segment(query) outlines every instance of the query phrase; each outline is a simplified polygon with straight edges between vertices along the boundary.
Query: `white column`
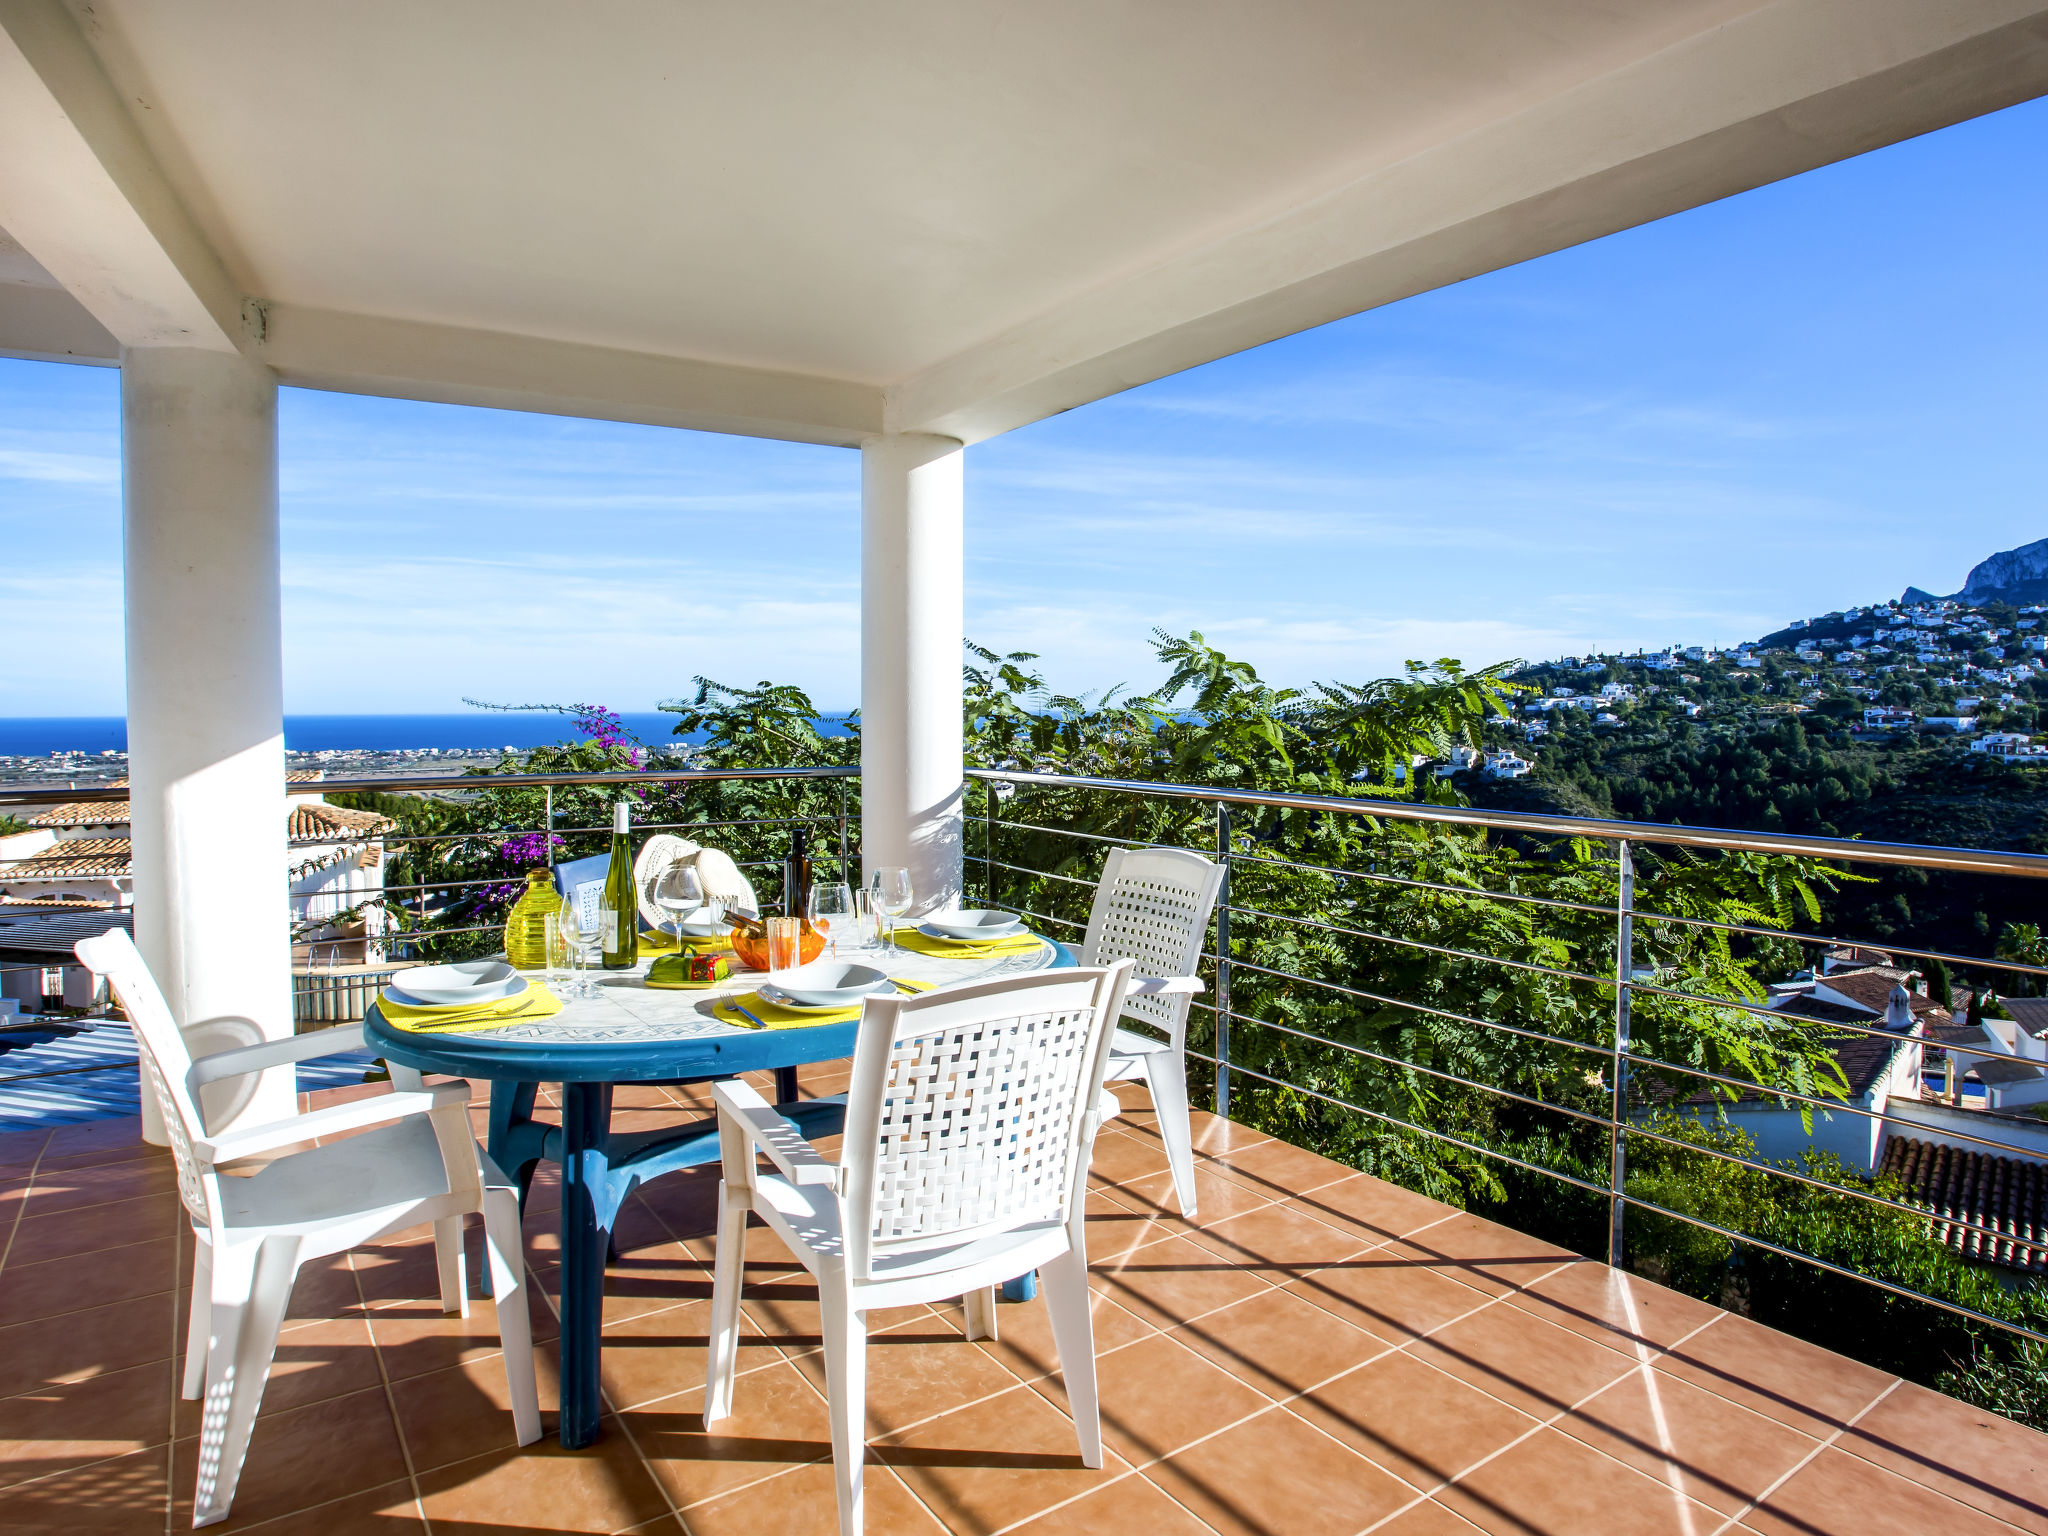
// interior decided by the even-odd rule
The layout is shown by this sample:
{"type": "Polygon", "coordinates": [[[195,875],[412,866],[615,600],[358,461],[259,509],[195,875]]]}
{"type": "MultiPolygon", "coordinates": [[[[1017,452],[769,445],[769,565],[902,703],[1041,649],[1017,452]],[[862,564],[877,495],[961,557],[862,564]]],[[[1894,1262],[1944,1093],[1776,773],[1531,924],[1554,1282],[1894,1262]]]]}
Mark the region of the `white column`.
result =
{"type": "MultiPolygon", "coordinates": [[[[197,1054],[292,1033],[285,817],[275,380],[268,370],[235,354],[182,348],[127,350],[122,361],[127,693],[135,924],[138,945],[197,1054]]],[[[289,1066],[215,1090],[208,1103],[219,1130],[231,1118],[251,1123],[287,1116],[296,1104],[289,1066]]],[[[145,1136],[160,1141],[163,1133],[145,1093],[145,1136]]]]}
{"type": "Polygon", "coordinates": [[[862,847],[865,867],[902,866],[910,868],[917,912],[957,905],[962,889],[963,446],[953,439],[919,433],[872,438],[862,448],[862,847]]]}

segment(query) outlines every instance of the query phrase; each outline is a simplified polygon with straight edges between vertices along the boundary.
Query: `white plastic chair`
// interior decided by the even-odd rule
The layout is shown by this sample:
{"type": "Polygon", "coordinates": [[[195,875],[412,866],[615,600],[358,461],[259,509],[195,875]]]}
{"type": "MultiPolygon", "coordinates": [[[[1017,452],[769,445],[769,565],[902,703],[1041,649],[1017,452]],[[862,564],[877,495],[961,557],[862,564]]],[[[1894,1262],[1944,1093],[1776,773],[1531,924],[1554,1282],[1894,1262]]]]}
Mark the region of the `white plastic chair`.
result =
{"type": "Polygon", "coordinates": [[[1044,1278],[1049,1316],[1085,1465],[1102,1466],[1084,1227],[1085,1180],[1098,1120],[1109,1033],[1132,972],[1123,965],[1059,970],[867,1003],[856,1041],[840,1162],[829,1162],[751,1088],[736,1080],[716,1084],[723,1170],[704,1413],[707,1426],[731,1414],[748,1215],[757,1214],[818,1280],[841,1536],[862,1531],[865,1394],[865,1314],[872,1309],[965,1297],[970,1336],[994,1336],[993,1286],[1036,1267],[1044,1278]]]}
{"type": "Polygon", "coordinates": [[[1119,1026],[1114,1033],[1108,1081],[1145,1081],[1151,1094],[1180,1209],[1187,1218],[1197,1214],[1185,1063],[1186,1022],[1192,994],[1203,989],[1195,974],[1223,874],[1223,866],[1188,850],[1121,847],[1110,851],[1097,889],[1080,957],[1082,965],[1098,966],[1131,959],[1140,978],[1182,979],[1193,983],[1183,989],[1134,985],[1124,1001],[1122,1019],[1160,1032],[1155,1036],[1119,1026]]]}
{"type": "Polygon", "coordinates": [[[528,1315],[516,1189],[476,1145],[467,1116],[468,1084],[459,1081],[426,1088],[417,1073],[393,1065],[393,1091],[222,1134],[210,1133],[199,1097],[205,1084],[362,1046],[361,1026],[341,1027],[194,1058],[130,936],[117,929],[74,946],[81,962],[106,977],[136,1033],[142,1069],[162,1112],[195,1238],[194,1277],[182,1396],[204,1399],[192,1525],[205,1527],[228,1516],[298,1267],[424,1222],[433,1222],[443,1309],[468,1315],[461,1218],[472,1211],[482,1214],[518,1444],[531,1444],[541,1433],[528,1315]],[[277,1157],[250,1177],[221,1177],[221,1165],[346,1131],[360,1134],[277,1157]]]}

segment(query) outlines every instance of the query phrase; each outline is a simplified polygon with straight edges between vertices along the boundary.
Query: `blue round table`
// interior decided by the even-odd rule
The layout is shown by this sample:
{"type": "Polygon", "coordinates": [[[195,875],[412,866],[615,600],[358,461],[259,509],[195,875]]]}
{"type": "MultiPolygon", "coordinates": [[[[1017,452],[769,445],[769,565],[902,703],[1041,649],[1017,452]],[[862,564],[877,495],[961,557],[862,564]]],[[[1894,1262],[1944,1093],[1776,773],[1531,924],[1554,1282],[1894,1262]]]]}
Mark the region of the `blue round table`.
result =
{"type": "MultiPolygon", "coordinates": [[[[494,1161],[518,1180],[522,1202],[540,1160],[558,1161],[564,1171],[561,1213],[561,1441],[570,1448],[587,1446],[601,1434],[602,1281],[617,1211],[634,1186],[662,1174],[719,1160],[716,1117],[701,1117],[674,1128],[612,1135],[609,1124],[615,1084],[705,1081],[770,1069],[777,1074],[777,1108],[809,1138],[834,1134],[844,1125],[844,1103],[836,1099],[797,1102],[796,1069],[804,1064],[843,1059],[853,1054],[859,1021],[770,1030],[729,1027],[707,1017],[710,1000],[749,990],[764,977],[744,975],[710,993],[645,989],[645,961],[636,970],[601,976],[599,1001],[567,1000],[560,1015],[504,1029],[461,1034],[428,1034],[394,1029],[374,1004],[365,1015],[365,1044],[390,1062],[425,1073],[486,1079],[492,1083],[489,1150],[494,1161]],[[537,1088],[544,1081],[563,1085],[560,1125],[533,1119],[537,1088]]],[[[1046,940],[1048,953],[991,961],[955,961],[908,955],[888,970],[941,984],[1077,963],[1066,946],[1046,940]]]]}

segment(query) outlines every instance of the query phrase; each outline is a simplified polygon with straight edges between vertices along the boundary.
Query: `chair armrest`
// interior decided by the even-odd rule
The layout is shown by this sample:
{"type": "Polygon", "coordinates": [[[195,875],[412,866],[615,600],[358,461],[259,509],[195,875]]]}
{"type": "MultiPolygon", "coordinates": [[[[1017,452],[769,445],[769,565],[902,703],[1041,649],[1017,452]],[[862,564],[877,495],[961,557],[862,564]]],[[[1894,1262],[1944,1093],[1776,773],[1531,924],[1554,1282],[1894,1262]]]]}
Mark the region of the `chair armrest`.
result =
{"type": "Polygon", "coordinates": [[[736,1079],[713,1083],[712,1094],[722,1121],[728,1120],[742,1130],[749,1142],[794,1184],[839,1187],[841,1166],[820,1156],[793,1123],[781,1116],[750,1086],[736,1079]]]}
{"type": "Polygon", "coordinates": [[[361,1050],[365,1045],[363,1026],[358,1023],[275,1040],[268,1040],[199,1057],[193,1061],[187,1080],[195,1088],[226,1078],[311,1059],[361,1050]]]}
{"type": "Polygon", "coordinates": [[[216,1164],[348,1130],[448,1108],[466,1108],[471,1090],[466,1080],[457,1080],[414,1092],[392,1092],[327,1106],[287,1119],[194,1140],[194,1152],[204,1160],[216,1164]]]}
{"type": "Polygon", "coordinates": [[[1125,994],[1126,998],[1139,996],[1188,995],[1198,994],[1206,990],[1206,983],[1196,977],[1182,977],[1166,978],[1146,977],[1132,979],[1125,994]]]}

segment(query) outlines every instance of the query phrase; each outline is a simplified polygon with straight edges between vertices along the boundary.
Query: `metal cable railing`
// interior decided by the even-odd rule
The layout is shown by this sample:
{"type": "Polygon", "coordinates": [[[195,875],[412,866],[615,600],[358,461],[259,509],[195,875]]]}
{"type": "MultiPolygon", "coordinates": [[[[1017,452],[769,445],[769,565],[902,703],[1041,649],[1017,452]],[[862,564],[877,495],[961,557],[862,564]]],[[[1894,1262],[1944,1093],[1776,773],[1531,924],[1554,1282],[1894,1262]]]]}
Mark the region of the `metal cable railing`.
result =
{"type": "MultiPolygon", "coordinates": [[[[968,776],[986,787],[979,838],[968,839],[968,863],[980,866],[989,900],[1042,920],[1082,925],[1005,899],[1004,876],[1023,876],[1049,897],[1094,885],[1084,867],[1061,855],[1054,870],[1023,863],[1008,849],[1023,837],[1130,846],[1188,847],[1225,864],[1216,946],[1204,953],[1217,1001],[1193,1005],[1215,1025],[1214,1055],[1188,1049],[1213,1067],[1216,1111],[1228,1115],[1233,1078],[1294,1093],[1599,1196],[1609,1204],[1608,1262],[1622,1262],[1625,1212],[1640,1209],[2046,1344],[2048,1333],[1722,1225],[1631,1191],[1629,1148],[1648,1144],[1742,1169],[2013,1249],[2033,1251],[2048,1234],[2016,1232],[2009,1216],[1984,1217],[1896,1198],[1875,1185],[1849,1183],[1668,1134],[1649,1121],[1656,1108],[1631,1092],[1633,1070],[1700,1082],[1707,1093],[1806,1115],[1832,1116],[2001,1156],[2048,1160],[2048,1126],[2034,1139],[2010,1116],[1971,1112],[1972,1128],[1891,1112],[1897,1095],[1874,1106],[1644,1051],[1631,1038],[1637,999],[1683,1009],[1728,1009],[1758,1023],[1844,1041],[1877,1040],[1919,1052],[1922,1035],[1850,1018],[1794,1018],[1770,1000],[1697,991],[1636,960],[1643,933],[1665,925],[1796,944],[1808,950],[1863,950],[2017,977],[2048,977],[2048,966],[1653,910],[1634,904],[1634,850],[1646,844],[2035,879],[2048,878],[2048,858],[2027,854],[1678,827],[1337,797],[1258,793],[1049,773],[973,769],[968,776]],[[1609,905],[1278,857],[1232,835],[1231,814],[1246,808],[1482,829],[1518,837],[1593,839],[1614,847],[1619,896],[1609,905]],[[1598,1041],[1564,1036],[1471,1012],[1254,960],[1230,939],[1232,926],[1277,924],[1287,931],[1596,989],[1614,1002],[1598,1041]],[[1263,909],[1231,893],[1231,874],[1254,870],[1290,872],[1455,898],[1607,922],[1614,964],[1600,968],[1561,959],[1573,946],[1533,959],[1494,954],[1343,921],[1263,909]],[[1604,1135],[1609,1147],[1605,1183],[1445,1129],[1270,1074],[1232,1050],[1232,1024],[1317,1047],[1424,1081],[1470,1090],[1604,1135]],[[1599,1058],[1611,1074],[1604,1113],[1484,1081],[1437,1063],[1317,1032],[1312,1021],[1232,1005],[1232,977],[1257,978],[1299,1015],[1315,995],[1463,1026],[1599,1058]],[[1059,810],[1034,819],[999,807],[1034,789],[1200,803],[1215,816],[1215,848],[1119,837],[1062,823],[1059,810]]],[[[1935,1041],[1956,1056],[1987,1061],[2000,1054],[1990,1042],[1935,1041]]],[[[1914,1093],[1925,1093],[1924,1064],[1913,1057],[1914,1093]]]]}

